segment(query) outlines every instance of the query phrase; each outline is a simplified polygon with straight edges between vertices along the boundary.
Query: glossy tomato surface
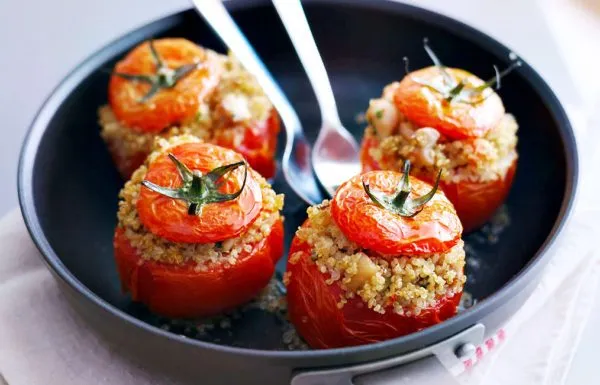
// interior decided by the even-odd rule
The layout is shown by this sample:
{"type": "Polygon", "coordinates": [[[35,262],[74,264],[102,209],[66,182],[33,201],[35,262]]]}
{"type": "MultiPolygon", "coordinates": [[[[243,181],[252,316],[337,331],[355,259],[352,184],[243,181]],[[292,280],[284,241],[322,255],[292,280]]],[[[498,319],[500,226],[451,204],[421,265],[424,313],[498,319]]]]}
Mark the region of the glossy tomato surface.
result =
{"type": "MultiPolygon", "coordinates": [[[[115,75],[111,76],[109,87],[109,102],[118,120],[134,131],[157,133],[190,117],[195,115],[203,98],[211,92],[218,83],[220,76],[220,67],[215,61],[208,58],[204,49],[186,39],[178,38],[167,38],[154,41],[154,45],[164,64],[173,70],[187,64],[197,63],[199,67],[178,81],[174,87],[161,89],[155,95],[145,102],[139,102],[148,92],[152,86],[143,82],[125,79],[115,75]]],[[[114,71],[120,73],[132,75],[147,75],[152,76],[156,74],[157,66],[151,52],[149,42],[144,42],[129,52],[127,56],[116,64],[114,71]]]]}
{"type": "MultiPolygon", "coordinates": [[[[454,246],[461,238],[462,226],[451,203],[441,192],[437,192],[418,214],[412,217],[403,217],[375,204],[364,190],[363,182],[369,184],[372,191],[381,192],[390,196],[395,194],[404,174],[393,171],[372,171],[352,178],[338,188],[331,203],[331,215],[347,238],[364,248],[392,258],[402,254],[427,254],[443,252],[454,246]]],[[[432,186],[411,176],[410,179],[412,192],[410,197],[421,196],[429,192],[432,186]]]]}
{"type": "Polygon", "coordinates": [[[234,149],[243,155],[252,168],[259,172],[264,178],[272,178],[276,172],[276,168],[275,155],[277,143],[277,137],[280,131],[280,119],[275,109],[271,109],[271,113],[267,119],[259,122],[251,122],[245,125],[234,125],[233,127],[219,130],[215,133],[214,142],[221,146],[234,149]]]}
{"type": "MultiPolygon", "coordinates": [[[[485,223],[503,203],[507,198],[511,188],[517,167],[517,159],[515,159],[503,178],[492,181],[481,182],[461,181],[456,183],[444,181],[440,181],[440,187],[444,192],[446,196],[452,203],[462,224],[465,234],[475,230],[485,223]]],[[[377,139],[373,137],[365,137],[361,145],[360,158],[362,165],[362,173],[374,170],[380,170],[381,166],[369,153],[370,148],[377,147],[379,143],[377,139]]],[[[434,182],[432,176],[423,176],[418,177],[430,183],[434,182]]]]}
{"type": "Polygon", "coordinates": [[[356,296],[348,301],[342,308],[337,307],[343,292],[336,282],[327,286],[328,275],[320,272],[317,266],[311,259],[311,250],[309,245],[295,238],[290,251],[287,270],[288,274],[287,287],[288,314],[297,331],[311,347],[323,349],[359,345],[382,341],[412,333],[441,322],[455,315],[461,296],[460,292],[449,298],[445,297],[440,299],[435,306],[422,310],[419,315],[400,315],[394,312],[392,306],[386,307],[385,315],[378,313],[368,308],[361,298],[356,296]]]}
{"type": "MultiPolygon", "coordinates": [[[[443,135],[452,139],[462,139],[470,137],[481,137],[489,130],[495,127],[505,112],[503,104],[499,96],[489,88],[484,93],[492,92],[488,97],[479,103],[473,104],[456,101],[447,102],[442,94],[418,83],[426,82],[437,85],[443,84],[443,74],[437,67],[429,67],[413,72],[404,77],[394,95],[394,101],[398,108],[408,119],[419,127],[431,127],[436,129],[443,135]]],[[[465,81],[473,87],[483,85],[484,81],[464,70],[447,68],[448,73],[458,82],[465,81]]]]}
{"type": "MultiPolygon", "coordinates": [[[[263,206],[261,188],[254,171],[249,168],[245,186],[239,197],[233,200],[219,203],[210,203],[203,206],[200,215],[188,215],[188,202],[167,197],[142,186],[137,204],[138,213],[143,225],[154,234],[173,242],[212,243],[232,238],[244,232],[256,219],[263,206]]],[[[206,143],[186,143],[171,148],[167,151],[193,171],[199,171],[204,174],[218,167],[241,161],[243,157],[232,150],[206,143]]],[[[179,188],[183,183],[175,165],[166,152],[150,163],[145,179],[160,186],[172,188],[179,188]]],[[[242,187],[244,177],[243,166],[225,175],[219,191],[223,193],[235,193],[242,187]]]]}
{"type": "Polygon", "coordinates": [[[210,265],[206,271],[198,271],[193,262],[182,265],[167,264],[143,259],[124,234],[122,229],[116,228],[114,239],[115,257],[123,290],[130,293],[133,300],[145,303],[152,312],[168,317],[185,318],[215,315],[247,302],[257,295],[269,282],[274,272],[276,263],[283,253],[283,223],[280,219],[273,226],[269,235],[254,245],[252,252],[244,250],[238,255],[236,263],[232,265],[220,263],[210,265]]]}

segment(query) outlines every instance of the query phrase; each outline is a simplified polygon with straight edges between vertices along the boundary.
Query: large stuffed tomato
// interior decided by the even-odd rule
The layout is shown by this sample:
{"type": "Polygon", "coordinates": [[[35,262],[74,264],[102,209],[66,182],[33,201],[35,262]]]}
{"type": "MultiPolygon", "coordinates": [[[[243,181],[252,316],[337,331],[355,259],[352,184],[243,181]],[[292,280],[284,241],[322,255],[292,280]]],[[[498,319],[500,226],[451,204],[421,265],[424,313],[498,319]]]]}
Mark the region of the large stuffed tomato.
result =
{"type": "Polygon", "coordinates": [[[256,94],[262,92],[255,87],[246,87],[244,82],[252,82],[243,70],[231,74],[223,56],[207,50],[186,39],[178,38],[165,38],[142,43],[129,52],[115,67],[109,83],[109,103],[116,119],[125,130],[130,130],[138,136],[123,133],[111,139],[113,130],[108,130],[103,136],[108,140],[112,156],[122,175],[128,178],[143,162],[148,153],[148,144],[154,135],[166,136],[171,135],[171,128],[185,126],[184,131],[204,138],[208,141],[235,150],[243,155],[251,166],[267,179],[273,177],[276,171],[275,154],[280,124],[277,113],[272,106],[264,118],[253,117],[235,122],[223,107],[226,94],[218,87],[225,77],[238,86],[226,91],[234,96],[243,94],[247,91],[256,94]],[[208,105],[211,127],[197,127],[195,120],[208,105]],[[133,141],[124,146],[118,141],[133,141]],[[138,147],[135,143],[147,143],[138,147]]]}
{"type": "MultiPolygon", "coordinates": [[[[168,242],[183,249],[192,244],[213,244],[217,252],[222,242],[242,237],[266,209],[263,204],[263,197],[257,173],[249,168],[243,173],[235,171],[243,165],[242,157],[231,150],[205,143],[186,143],[169,148],[169,154],[163,153],[150,163],[135,206],[144,233],[168,242]]],[[[123,289],[131,293],[133,299],[145,303],[153,312],[172,317],[192,317],[213,315],[247,302],[268,284],[274,272],[274,267],[283,250],[283,220],[278,216],[268,235],[241,246],[233,264],[226,256],[199,267],[198,262],[190,259],[175,263],[145,257],[140,249],[135,247],[127,235],[128,224],[120,222],[115,232],[114,241],[115,256],[123,289]]]]}
{"type": "MultiPolygon", "coordinates": [[[[461,297],[462,280],[459,291],[450,296],[442,295],[436,296],[435,302],[417,312],[406,311],[401,314],[395,311],[393,296],[383,306],[385,313],[375,311],[358,295],[349,296],[340,279],[331,283],[331,274],[318,268],[318,252],[310,243],[296,235],[292,243],[289,255],[286,279],[289,317],[301,336],[314,348],[331,348],[365,344],[402,336],[438,323],[454,315],[461,297]],[[340,306],[342,297],[345,302],[340,306]]],[[[404,176],[400,173],[388,171],[376,171],[355,177],[339,187],[329,207],[333,221],[347,239],[357,244],[371,258],[382,258],[390,262],[399,256],[421,256],[433,253],[444,253],[459,245],[462,229],[460,222],[451,204],[441,192],[435,193],[425,205],[414,206],[410,198],[403,204],[407,206],[398,210],[398,202],[381,198],[382,194],[395,193],[404,176]],[[374,200],[369,194],[376,190],[380,199],[374,200]]],[[[410,196],[424,195],[431,189],[429,185],[411,177],[412,189],[410,196]]],[[[301,227],[306,228],[313,226],[309,218],[301,227]]]]}
{"type": "MultiPolygon", "coordinates": [[[[475,230],[486,222],[506,199],[510,191],[516,170],[517,166],[517,159],[515,159],[510,166],[504,177],[495,180],[491,180],[480,182],[467,180],[453,181],[447,181],[441,180],[439,183],[440,187],[452,203],[462,223],[465,233],[475,230]]],[[[379,147],[379,140],[372,136],[363,140],[360,151],[360,158],[362,165],[362,173],[382,169],[381,165],[370,155],[370,149],[379,147]]],[[[432,183],[432,176],[427,174],[417,176],[423,180],[432,183]]]]}

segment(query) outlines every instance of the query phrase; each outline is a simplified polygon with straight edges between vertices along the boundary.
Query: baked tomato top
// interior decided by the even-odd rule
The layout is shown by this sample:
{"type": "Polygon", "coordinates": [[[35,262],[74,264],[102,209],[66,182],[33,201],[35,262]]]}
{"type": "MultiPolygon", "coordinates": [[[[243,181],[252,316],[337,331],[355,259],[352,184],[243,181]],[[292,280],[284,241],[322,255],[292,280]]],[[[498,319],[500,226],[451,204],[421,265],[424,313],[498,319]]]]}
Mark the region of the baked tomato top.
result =
{"type": "Polygon", "coordinates": [[[488,87],[470,98],[470,101],[448,100],[448,93],[439,90],[450,90],[460,83],[464,83],[463,93],[486,84],[483,80],[468,72],[460,69],[432,66],[408,73],[400,83],[394,96],[395,103],[400,111],[412,122],[421,127],[431,127],[436,129],[442,134],[451,139],[462,139],[470,137],[481,137],[489,130],[496,126],[506,111],[498,94],[488,87]],[[452,84],[447,83],[451,78],[452,84]]]}
{"type": "Polygon", "coordinates": [[[173,242],[200,243],[213,243],[236,237],[247,229],[257,217],[262,208],[262,192],[254,170],[236,166],[243,164],[243,157],[232,150],[206,143],[186,143],[170,148],[150,163],[137,204],[138,215],[145,227],[154,234],[173,242]],[[192,204],[185,197],[181,198],[167,196],[148,187],[149,182],[156,189],[170,190],[174,195],[194,183],[191,178],[184,183],[181,168],[187,167],[187,174],[193,173],[198,179],[198,196],[206,203],[195,206],[195,210],[190,210],[192,204]],[[223,171],[223,166],[232,166],[218,178],[208,178],[218,170],[223,171]],[[178,167],[177,161],[184,165],[178,167]]]}
{"type": "Polygon", "coordinates": [[[158,132],[185,119],[196,114],[200,103],[217,85],[220,74],[218,63],[209,57],[203,48],[185,39],[179,38],[167,38],[142,43],[129,52],[125,58],[117,63],[109,84],[109,101],[116,117],[131,129],[142,132],[158,132]]]}
{"type": "MultiPolygon", "coordinates": [[[[427,203],[411,214],[401,215],[375,202],[367,193],[367,185],[372,195],[394,195],[403,183],[404,174],[392,171],[372,171],[354,177],[340,186],[336,192],[331,204],[331,213],[334,220],[348,239],[368,250],[378,253],[383,257],[390,256],[427,254],[444,252],[456,244],[461,237],[462,226],[453,206],[441,191],[436,191],[427,203]]],[[[432,190],[432,186],[413,177],[408,177],[409,187],[408,201],[427,195],[432,190]]]]}

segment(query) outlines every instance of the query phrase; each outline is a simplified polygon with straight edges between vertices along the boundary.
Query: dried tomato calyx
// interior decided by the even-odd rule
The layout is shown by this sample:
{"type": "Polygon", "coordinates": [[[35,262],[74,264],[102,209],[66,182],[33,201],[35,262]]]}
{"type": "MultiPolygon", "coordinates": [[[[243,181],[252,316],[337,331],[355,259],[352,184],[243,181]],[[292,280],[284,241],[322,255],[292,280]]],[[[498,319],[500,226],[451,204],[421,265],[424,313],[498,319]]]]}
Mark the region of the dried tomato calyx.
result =
{"type": "MultiPolygon", "coordinates": [[[[474,87],[469,85],[464,78],[458,83],[447,70],[447,67],[441,62],[429,45],[427,37],[423,41],[425,50],[435,66],[440,72],[442,76],[442,84],[437,85],[430,82],[411,75],[411,79],[415,82],[442,95],[445,101],[449,103],[455,101],[459,103],[464,103],[472,105],[478,104],[486,100],[493,92],[483,93],[488,89],[494,86],[497,91],[501,86],[501,79],[523,64],[514,53],[509,54],[509,58],[512,62],[505,70],[500,71],[496,65],[493,66],[496,75],[480,86],[474,87]]],[[[410,76],[408,57],[404,57],[405,66],[405,70],[408,76],[410,76]]]]}
{"type": "Polygon", "coordinates": [[[164,62],[156,50],[153,40],[149,40],[149,45],[151,53],[156,65],[156,70],[154,74],[150,75],[141,75],[122,73],[113,71],[111,74],[130,81],[135,81],[149,84],[152,86],[149,90],[143,97],[138,100],[139,103],[144,103],[162,89],[173,88],[177,83],[177,82],[193,71],[198,68],[199,63],[195,63],[185,64],[175,69],[169,68],[164,62]]]}
{"type": "Polygon", "coordinates": [[[405,160],[402,179],[394,196],[387,196],[380,192],[375,192],[370,189],[370,185],[363,180],[363,187],[366,193],[373,202],[377,205],[398,215],[405,217],[412,217],[422,211],[426,203],[432,199],[437,191],[442,171],[441,169],[438,174],[433,188],[426,194],[417,198],[409,198],[411,190],[409,175],[411,165],[409,160],[405,160]]]}
{"type": "Polygon", "coordinates": [[[171,198],[185,201],[189,204],[188,209],[188,215],[197,215],[201,214],[203,204],[217,203],[234,200],[241,194],[246,184],[248,171],[246,162],[242,161],[227,165],[218,167],[203,175],[198,170],[192,171],[173,155],[169,153],[168,156],[174,163],[183,181],[183,185],[179,188],[175,189],[160,186],[146,180],[142,180],[142,185],[151,190],[160,194],[171,198]],[[224,175],[236,169],[241,166],[244,166],[244,177],[241,188],[236,192],[229,194],[220,192],[219,189],[224,182],[224,175]]]}

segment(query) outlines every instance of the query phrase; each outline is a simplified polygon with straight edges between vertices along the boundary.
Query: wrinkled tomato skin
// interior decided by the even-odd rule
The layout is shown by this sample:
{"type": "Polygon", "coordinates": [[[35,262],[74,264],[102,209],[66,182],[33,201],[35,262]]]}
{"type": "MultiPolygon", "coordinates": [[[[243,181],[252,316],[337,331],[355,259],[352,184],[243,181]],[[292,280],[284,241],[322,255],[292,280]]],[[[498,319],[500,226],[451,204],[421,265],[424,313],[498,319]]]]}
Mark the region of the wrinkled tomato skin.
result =
{"type": "Polygon", "coordinates": [[[275,270],[275,264],[283,253],[283,224],[280,219],[273,226],[270,234],[256,245],[251,254],[244,251],[238,256],[236,264],[227,266],[219,265],[210,268],[206,271],[195,271],[193,262],[179,266],[144,260],[132,246],[121,228],[116,229],[114,239],[115,258],[123,290],[130,293],[134,301],[142,302],[153,312],[167,317],[180,318],[190,318],[216,315],[250,301],[254,297],[268,284],[275,270]]]}
{"type": "MultiPolygon", "coordinates": [[[[452,204],[441,192],[437,192],[418,214],[412,217],[402,217],[375,204],[364,190],[363,183],[369,184],[373,192],[377,191],[390,195],[395,193],[403,174],[393,171],[374,171],[353,177],[339,186],[331,202],[331,212],[332,218],[348,239],[364,248],[380,254],[382,258],[393,258],[397,255],[407,255],[441,253],[456,245],[460,239],[463,229],[452,204]]],[[[413,195],[422,196],[431,190],[432,186],[409,175],[413,195]]]]}
{"type": "MultiPolygon", "coordinates": [[[[432,127],[448,138],[457,139],[463,139],[471,137],[481,137],[489,130],[495,127],[505,113],[504,106],[500,98],[495,92],[479,103],[473,104],[454,102],[446,102],[442,94],[431,90],[415,81],[437,83],[442,80],[442,72],[436,67],[428,67],[413,72],[405,77],[400,83],[394,96],[395,104],[408,120],[414,123],[419,127],[432,127]]],[[[458,82],[467,79],[475,87],[484,84],[484,81],[464,70],[452,68],[447,68],[448,73],[458,82]]]]}
{"type": "Polygon", "coordinates": [[[360,297],[356,296],[348,301],[340,310],[337,305],[343,290],[335,283],[328,286],[325,282],[328,276],[320,272],[310,257],[311,253],[310,246],[295,237],[291,246],[287,268],[288,275],[287,290],[288,314],[297,331],[312,348],[319,349],[336,348],[368,344],[398,337],[418,331],[441,322],[455,315],[462,293],[458,293],[450,298],[443,298],[433,307],[425,309],[418,315],[400,315],[394,312],[392,307],[387,307],[384,315],[369,309],[360,297]]]}
{"type": "MultiPolygon", "coordinates": [[[[465,234],[476,230],[486,222],[502,204],[508,196],[516,173],[517,165],[517,159],[515,159],[506,174],[504,178],[493,181],[483,182],[476,182],[464,181],[455,183],[440,181],[440,187],[444,192],[447,198],[452,202],[457,213],[462,223],[465,234]]],[[[382,169],[380,165],[369,153],[369,148],[378,147],[378,139],[371,137],[363,139],[360,152],[363,173],[370,171],[382,169]]],[[[419,177],[430,183],[434,182],[432,178],[419,177]]]]}
{"type": "Polygon", "coordinates": [[[230,129],[219,130],[214,139],[214,143],[224,147],[233,149],[243,155],[253,169],[254,169],[267,179],[272,178],[276,172],[275,154],[277,145],[277,137],[280,131],[280,119],[275,109],[272,109],[268,118],[259,122],[252,122],[250,124],[230,129]],[[235,139],[236,136],[242,137],[241,142],[235,139]]]}

